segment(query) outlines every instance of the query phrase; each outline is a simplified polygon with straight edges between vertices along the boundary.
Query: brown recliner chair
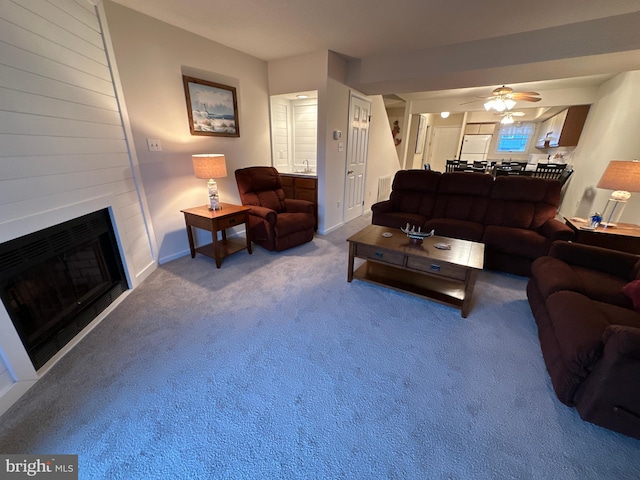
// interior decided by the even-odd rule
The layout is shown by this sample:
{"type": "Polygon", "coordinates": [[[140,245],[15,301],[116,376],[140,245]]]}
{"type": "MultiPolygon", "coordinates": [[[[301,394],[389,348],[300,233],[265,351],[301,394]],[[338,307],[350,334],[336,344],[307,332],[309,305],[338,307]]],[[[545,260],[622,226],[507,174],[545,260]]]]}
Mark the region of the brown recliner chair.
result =
{"type": "Polygon", "coordinates": [[[257,166],[236,170],[235,175],[241,201],[243,205],[252,207],[249,213],[249,221],[252,241],[270,251],[281,251],[308,242],[313,239],[316,220],[314,204],[310,201],[295,199],[286,199],[278,171],[274,167],[257,166]]]}

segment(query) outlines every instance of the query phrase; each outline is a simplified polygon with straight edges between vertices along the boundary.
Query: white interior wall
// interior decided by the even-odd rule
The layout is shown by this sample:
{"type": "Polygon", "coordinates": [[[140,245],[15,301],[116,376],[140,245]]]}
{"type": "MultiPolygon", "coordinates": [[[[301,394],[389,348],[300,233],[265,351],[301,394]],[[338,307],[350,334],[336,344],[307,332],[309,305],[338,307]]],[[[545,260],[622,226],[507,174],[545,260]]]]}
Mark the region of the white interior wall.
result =
{"type": "MultiPolygon", "coordinates": [[[[144,191],[139,187],[137,157],[128,148],[127,110],[119,103],[116,91],[120,94],[117,74],[114,81],[105,45],[110,46],[108,31],[103,39],[100,18],[93,3],[83,0],[59,0],[55,2],[34,2],[27,0],[2,2],[0,37],[0,181],[0,242],[4,242],[103,208],[109,207],[130,286],[137,286],[155,267],[152,229],[148,219],[144,191]]],[[[37,373],[34,369],[3,305],[0,309],[0,356],[6,369],[0,367],[0,413],[6,409],[82,336],[78,337],[37,373]]]]}
{"type": "Polygon", "coordinates": [[[371,110],[372,121],[370,125],[369,136],[368,157],[365,188],[365,202],[364,207],[365,211],[371,210],[371,205],[377,201],[378,179],[389,176],[393,177],[397,171],[401,168],[396,151],[396,147],[389,129],[389,120],[382,96],[377,95],[368,97],[372,101],[371,110]]]}
{"type": "MultiPolygon", "coordinates": [[[[567,216],[587,216],[594,211],[603,209],[612,191],[599,189],[595,187],[610,160],[625,160],[640,159],[640,102],[640,98],[637,93],[640,86],[640,70],[620,74],[601,85],[595,102],[591,107],[579,144],[573,152],[572,157],[574,173],[568,185],[561,209],[562,213],[567,216]]],[[[640,194],[634,193],[630,199],[620,220],[624,222],[640,224],[640,194]]]]}
{"type": "Polygon", "coordinates": [[[292,112],[293,121],[292,125],[294,134],[293,148],[294,156],[294,170],[302,169],[308,167],[314,171],[317,171],[317,151],[318,135],[317,137],[318,112],[317,99],[312,101],[308,100],[292,101],[292,112]]]}
{"type": "Polygon", "coordinates": [[[280,171],[284,172],[288,172],[290,168],[289,126],[291,122],[290,105],[289,101],[280,97],[275,96],[271,98],[271,114],[272,154],[273,166],[280,171]]]}
{"type": "MultiPolygon", "coordinates": [[[[179,210],[206,203],[206,181],[194,177],[191,156],[196,153],[222,153],[226,155],[227,177],[216,179],[222,202],[240,203],[234,171],[247,166],[271,164],[271,148],[269,126],[269,100],[266,62],[143,15],[109,1],[105,1],[106,14],[112,38],[126,102],[130,114],[133,136],[159,249],[160,263],[188,254],[188,244],[183,215],[179,210]],[[231,86],[237,89],[240,137],[195,136],[190,134],[182,74],[231,86]],[[161,140],[162,152],[149,152],[146,143],[147,138],[161,140]]],[[[210,242],[210,233],[198,231],[198,240],[210,242]]]]}

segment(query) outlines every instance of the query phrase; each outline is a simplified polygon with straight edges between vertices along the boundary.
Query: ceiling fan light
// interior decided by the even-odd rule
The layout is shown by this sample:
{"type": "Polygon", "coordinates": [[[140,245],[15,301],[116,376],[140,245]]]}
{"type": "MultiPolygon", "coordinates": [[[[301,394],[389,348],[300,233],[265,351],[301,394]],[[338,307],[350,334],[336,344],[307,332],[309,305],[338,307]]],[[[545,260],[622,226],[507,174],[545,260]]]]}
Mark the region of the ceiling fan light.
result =
{"type": "Polygon", "coordinates": [[[501,112],[508,108],[507,107],[503,99],[498,99],[494,101],[494,103],[493,107],[496,111],[501,112]]]}
{"type": "Polygon", "coordinates": [[[489,100],[488,102],[484,103],[484,107],[486,111],[488,111],[492,109],[494,104],[494,100],[489,100]]]}
{"type": "Polygon", "coordinates": [[[441,118],[445,119],[449,117],[450,116],[450,112],[446,111],[444,111],[440,113],[441,118]]]}
{"type": "Polygon", "coordinates": [[[505,104],[507,110],[511,110],[516,104],[516,101],[508,98],[504,100],[504,104],[505,104]]]}
{"type": "Polygon", "coordinates": [[[510,115],[505,115],[507,116],[503,117],[500,123],[503,124],[513,124],[514,122],[514,120],[512,116],[510,115]]]}

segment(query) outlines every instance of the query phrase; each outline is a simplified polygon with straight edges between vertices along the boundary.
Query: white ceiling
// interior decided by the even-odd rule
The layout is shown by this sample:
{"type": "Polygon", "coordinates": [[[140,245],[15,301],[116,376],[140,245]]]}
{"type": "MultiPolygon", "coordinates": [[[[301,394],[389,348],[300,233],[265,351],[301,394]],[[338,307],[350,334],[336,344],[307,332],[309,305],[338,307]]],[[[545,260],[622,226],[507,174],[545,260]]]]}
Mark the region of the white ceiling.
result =
{"type": "MultiPolygon", "coordinates": [[[[466,47],[493,45],[492,51],[482,53],[494,58],[502,53],[494,45],[500,45],[501,37],[520,42],[535,38],[543,38],[546,31],[558,36],[559,28],[585,27],[611,17],[613,23],[625,18],[627,23],[633,23],[640,8],[639,0],[540,0],[525,3],[508,0],[177,0],[112,0],[117,3],[168,23],[267,61],[327,50],[333,51],[352,61],[377,61],[382,58],[390,62],[422,52],[455,51],[462,43],[466,47]]],[[[627,54],[636,56],[631,61],[640,70],[640,57],[634,47],[640,44],[639,28],[621,35],[617,32],[594,31],[589,39],[579,38],[561,42],[565,57],[581,57],[583,53],[613,53],[606,48],[610,44],[629,46],[627,54]]],[[[587,77],[583,82],[601,82],[629,65],[631,60],[620,61],[620,52],[615,56],[597,55],[592,62],[574,62],[569,71],[566,65],[562,68],[563,87],[553,84],[551,88],[564,88],[572,82],[568,77],[587,77]],[[607,61],[611,62],[611,70],[607,70],[607,61]]],[[[483,87],[466,89],[465,96],[484,95],[496,86],[495,75],[483,83],[481,67],[455,76],[455,86],[483,87]]],[[[432,84],[438,92],[406,93],[411,79],[404,77],[404,88],[393,89],[394,82],[379,82],[378,93],[401,93],[403,99],[425,96],[461,95],[460,89],[444,90],[442,86],[444,75],[432,84]]],[[[513,86],[520,79],[535,79],[539,81],[516,86],[518,90],[543,90],[550,87],[546,81],[553,79],[552,72],[526,72],[516,59],[511,61],[517,72],[512,79],[503,80],[513,86]]],[[[535,64],[535,58],[526,63],[535,64]]]]}

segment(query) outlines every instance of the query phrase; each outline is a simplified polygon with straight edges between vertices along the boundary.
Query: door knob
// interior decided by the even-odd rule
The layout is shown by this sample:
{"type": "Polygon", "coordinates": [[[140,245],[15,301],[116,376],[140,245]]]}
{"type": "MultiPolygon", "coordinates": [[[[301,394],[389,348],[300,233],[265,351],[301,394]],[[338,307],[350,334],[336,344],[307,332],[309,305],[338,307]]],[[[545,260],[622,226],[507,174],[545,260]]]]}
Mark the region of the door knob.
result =
{"type": "Polygon", "coordinates": [[[349,175],[353,174],[355,172],[352,170],[350,170],[346,173],[349,175]]]}

